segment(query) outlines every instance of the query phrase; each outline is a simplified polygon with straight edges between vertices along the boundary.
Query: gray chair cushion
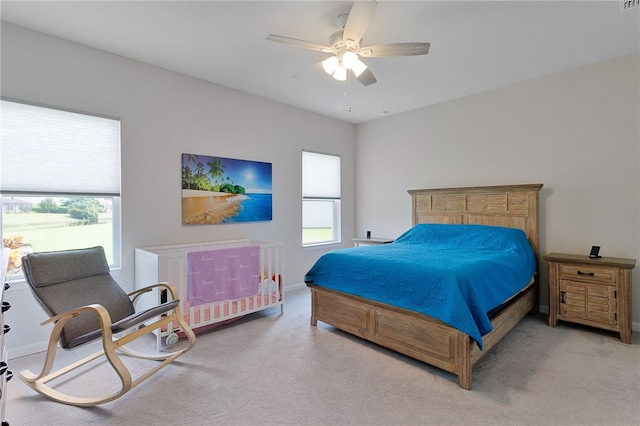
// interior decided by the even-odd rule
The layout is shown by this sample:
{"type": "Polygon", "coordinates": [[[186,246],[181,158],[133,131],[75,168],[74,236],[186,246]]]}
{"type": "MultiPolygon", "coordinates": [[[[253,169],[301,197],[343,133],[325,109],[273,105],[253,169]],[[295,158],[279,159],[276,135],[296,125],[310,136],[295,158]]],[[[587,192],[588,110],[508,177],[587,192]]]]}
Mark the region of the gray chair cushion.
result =
{"type": "Polygon", "coordinates": [[[25,270],[25,275],[28,275],[29,282],[32,286],[41,287],[98,275],[108,275],[110,272],[108,264],[102,247],[95,247],[91,248],[51,252],[34,253],[27,256],[27,264],[25,270]]]}

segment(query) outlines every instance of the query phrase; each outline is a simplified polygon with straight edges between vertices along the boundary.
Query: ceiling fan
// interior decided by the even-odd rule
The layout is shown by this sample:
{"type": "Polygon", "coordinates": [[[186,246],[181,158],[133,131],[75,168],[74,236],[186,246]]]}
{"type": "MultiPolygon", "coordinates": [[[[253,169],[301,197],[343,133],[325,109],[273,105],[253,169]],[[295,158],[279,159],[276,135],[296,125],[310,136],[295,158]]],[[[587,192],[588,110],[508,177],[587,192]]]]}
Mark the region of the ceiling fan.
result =
{"type": "Polygon", "coordinates": [[[377,5],[377,1],[355,1],[349,14],[339,15],[338,24],[342,29],[330,35],[328,46],[284,36],[270,34],[265,38],[268,40],[292,45],[307,49],[332,54],[329,58],[321,61],[322,67],[328,75],[332,75],[334,79],[341,81],[346,80],[348,73],[352,72],[359,82],[366,86],[376,83],[376,78],[361,58],[425,55],[429,52],[430,43],[418,42],[396,43],[361,47],[362,38],[370,23],[377,5]]]}

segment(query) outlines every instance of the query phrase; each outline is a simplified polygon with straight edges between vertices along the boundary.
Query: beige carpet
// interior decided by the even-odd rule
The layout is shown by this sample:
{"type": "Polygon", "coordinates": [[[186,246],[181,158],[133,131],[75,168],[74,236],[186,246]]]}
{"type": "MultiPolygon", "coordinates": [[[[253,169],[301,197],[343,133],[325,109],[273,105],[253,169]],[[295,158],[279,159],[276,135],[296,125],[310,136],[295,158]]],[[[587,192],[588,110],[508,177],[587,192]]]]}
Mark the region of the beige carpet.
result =
{"type": "MultiPolygon", "coordinates": [[[[472,392],[460,389],[455,376],[342,333],[322,323],[316,328],[309,325],[309,292],[305,288],[287,292],[284,315],[276,308],[251,316],[225,328],[199,336],[196,348],[121,399],[93,408],[78,408],[51,402],[29,389],[16,377],[9,383],[6,417],[11,426],[30,425],[314,425],[410,425],[450,424],[495,425],[539,424],[546,425],[611,425],[640,424],[640,333],[633,333],[633,345],[625,345],[609,334],[567,324],[552,328],[547,326],[543,317],[528,316],[474,367],[472,392]]],[[[112,371],[100,365],[79,377],[85,390],[98,392],[109,383],[106,372],[112,371]]],[[[24,368],[38,369],[45,355],[39,354],[12,360],[9,367],[16,374],[24,368]]],[[[61,360],[78,353],[61,351],[61,360]]]]}

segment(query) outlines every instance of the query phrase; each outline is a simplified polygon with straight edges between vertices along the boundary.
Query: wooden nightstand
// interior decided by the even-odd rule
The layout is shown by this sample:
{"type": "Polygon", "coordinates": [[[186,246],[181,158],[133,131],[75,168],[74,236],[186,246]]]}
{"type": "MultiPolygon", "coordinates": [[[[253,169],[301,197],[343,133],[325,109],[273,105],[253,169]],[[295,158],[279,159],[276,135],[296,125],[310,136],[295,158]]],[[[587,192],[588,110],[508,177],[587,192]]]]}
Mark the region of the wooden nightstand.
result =
{"type": "Polygon", "coordinates": [[[622,342],[631,343],[631,271],[635,266],[636,260],[610,257],[590,258],[585,255],[577,255],[552,253],[543,257],[549,264],[549,326],[555,327],[558,320],[567,321],[614,331],[620,334],[622,342]]]}
{"type": "Polygon", "coordinates": [[[352,240],[354,244],[355,247],[361,246],[376,245],[385,244],[393,242],[393,239],[389,238],[373,237],[369,238],[353,238],[352,240]]]}

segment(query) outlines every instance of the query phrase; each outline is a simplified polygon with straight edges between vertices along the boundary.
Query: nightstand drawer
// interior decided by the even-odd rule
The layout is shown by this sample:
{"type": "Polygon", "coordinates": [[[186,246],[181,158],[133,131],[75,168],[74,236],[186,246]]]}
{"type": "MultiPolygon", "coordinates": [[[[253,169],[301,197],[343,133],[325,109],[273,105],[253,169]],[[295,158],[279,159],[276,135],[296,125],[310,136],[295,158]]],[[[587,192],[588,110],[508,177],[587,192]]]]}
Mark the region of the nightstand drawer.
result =
{"type": "Polygon", "coordinates": [[[589,265],[560,264],[559,266],[560,277],[576,280],[585,281],[593,281],[611,283],[616,283],[617,269],[609,268],[596,267],[589,265]]]}

